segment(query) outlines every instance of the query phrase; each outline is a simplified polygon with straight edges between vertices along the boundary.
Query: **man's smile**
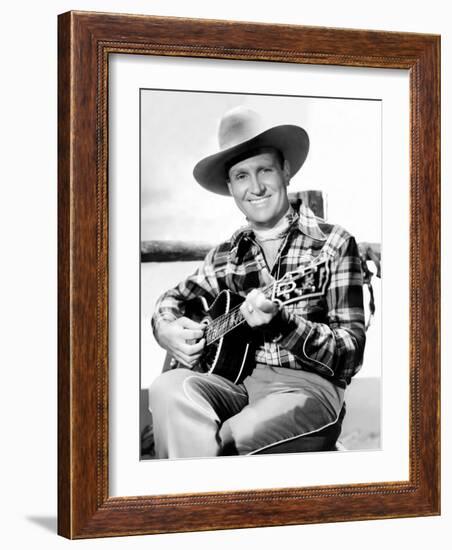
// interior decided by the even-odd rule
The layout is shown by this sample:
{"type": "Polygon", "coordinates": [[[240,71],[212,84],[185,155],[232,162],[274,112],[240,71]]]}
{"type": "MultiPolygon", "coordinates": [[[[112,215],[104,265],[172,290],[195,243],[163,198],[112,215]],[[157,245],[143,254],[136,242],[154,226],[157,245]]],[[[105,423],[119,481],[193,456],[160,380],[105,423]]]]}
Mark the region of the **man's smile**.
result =
{"type": "Polygon", "coordinates": [[[267,201],[267,200],[271,198],[271,195],[267,195],[267,196],[255,198],[253,199],[248,199],[250,203],[254,205],[255,206],[257,206],[265,204],[267,201]]]}

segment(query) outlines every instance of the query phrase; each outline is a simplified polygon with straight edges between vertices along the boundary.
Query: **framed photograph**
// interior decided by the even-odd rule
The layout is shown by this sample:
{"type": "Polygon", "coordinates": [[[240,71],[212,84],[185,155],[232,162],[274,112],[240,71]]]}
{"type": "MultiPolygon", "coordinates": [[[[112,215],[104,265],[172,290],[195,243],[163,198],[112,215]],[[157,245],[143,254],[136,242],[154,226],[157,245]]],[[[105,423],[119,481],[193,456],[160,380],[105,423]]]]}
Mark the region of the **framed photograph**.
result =
{"type": "Polygon", "coordinates": [[[440,256],[439,36],[429,35],[81,12],[59,15],[59,163],[58,168],[59,252],[59,428],[59,534],[69,538],[81,538],[433,515],[440,514],[439,390],[440,256]]]}

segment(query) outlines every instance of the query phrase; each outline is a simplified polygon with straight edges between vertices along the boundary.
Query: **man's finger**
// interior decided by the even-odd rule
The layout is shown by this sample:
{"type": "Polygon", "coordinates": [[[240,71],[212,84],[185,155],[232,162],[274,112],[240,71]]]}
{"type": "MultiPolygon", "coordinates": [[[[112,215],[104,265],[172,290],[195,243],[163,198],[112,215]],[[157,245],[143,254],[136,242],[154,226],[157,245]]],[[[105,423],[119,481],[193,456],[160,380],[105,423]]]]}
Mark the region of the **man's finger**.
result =
{"type": "Polygon", "coordinates": [[[203,337],[198,343],[194,344],[185,344],[180,347],[180,351],[190,357],[196,354],[197,354],[203,350],[205,344],[205,340],[203,337]]]}
{"type": "Polygon", "coordinates": [[[248,295],[245,301],[240,308],[241,312],[247,323],[252,328],[268,324],[278,311],[279,309],[278,305],[268,300],[262,292],[258,291],[254,292],[252,290],[248,295]]]}
{"type": "Polygon", "coordinates": [[[176,352],[174,355],[175,359],[179,362],[188,367],[191,368],[197,364],[198,358],[194,358],[190,357],[182,352],[176,352]]]}
{"type": "Polygon", "coordinates": [[[181,317],[179,320],[180,325],[184,328],[194,330],[204,330],[205,326],[204,324],[198,323],[186,317],[181,317]]]}
{"type": "Polygon", "coordinates": [[[204,333],[203,331],[199,330],[195,330],[185,329],[184,332],[184,339],[188,341],[189,340],[196,340],[196,341],[203,337],[204,333]]]}
{"type": "Polygon", "coordinates": [[[190,359],[190,361],[192,365],[196,365],[198,363],[202,356],[202,353],[194,355],[190,359]]]}
{"type": "Polygon", "coordinates": [[[261,293],[260,295],[256,297],[255,304],[256,302],[256,307],[262,311],[262,312],[271,314],[276,312],[279,309],[277,304],[276,304],[268,299],[261,293]]]}
{"type": "Polygon", "coordinates": [[[194,365],[193,365],[188,361],[181,356],[177,355],[175,355],[175,357],[178,362],[179,363],[191,369],[194,365]]]}
{"type": "Polygon", "coordinates": [[[252,327],[256,325],[253,319],[253,315],[254,311],[250,312],[249,308],[250,304],[248,302],[245,302],[240,306],[240,310],[248,325],[252,327]]]}

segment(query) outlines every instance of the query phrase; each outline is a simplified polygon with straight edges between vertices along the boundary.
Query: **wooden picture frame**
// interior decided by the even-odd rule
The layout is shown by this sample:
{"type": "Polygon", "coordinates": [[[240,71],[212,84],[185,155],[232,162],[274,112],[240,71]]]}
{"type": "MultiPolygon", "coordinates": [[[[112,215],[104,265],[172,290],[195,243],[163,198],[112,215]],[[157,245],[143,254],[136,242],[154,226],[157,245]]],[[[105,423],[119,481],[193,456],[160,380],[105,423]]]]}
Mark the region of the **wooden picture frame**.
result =
{"type": "Polygon", "coordinates": [[[82,12],[69,12],[59,16],[58,107],[58,208],[59,212],[58,271],[59,312],[58,317],[58,532],[65,537],[78,538],[251,527],[433,515],[440,514],[440,235],[440,74],[440,37],[431,35],[353,30],[82,12]],[[410,326],[410,408],[409,481],[375,483],[138,497],[110,497],[108,486],[108,381],[109,377],[108,334],[108,91],[109,54],[129,54],[251,60],[359,67],[407,69],[410,76],[410,326]]]}

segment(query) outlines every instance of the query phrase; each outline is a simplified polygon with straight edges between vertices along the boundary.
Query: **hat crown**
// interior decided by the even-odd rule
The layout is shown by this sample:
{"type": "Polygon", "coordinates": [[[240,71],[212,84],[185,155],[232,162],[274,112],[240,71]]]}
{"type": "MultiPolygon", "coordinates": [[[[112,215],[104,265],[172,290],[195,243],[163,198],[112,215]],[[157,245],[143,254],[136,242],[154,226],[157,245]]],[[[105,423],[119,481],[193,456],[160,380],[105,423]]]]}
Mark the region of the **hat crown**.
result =
{"type": "Polygon", "coordinates": [[[271,147],[280,151],[290,168],[290,177],[296,174],[306,159],[309,148],[309,138],[305,130],[299,126],[287,124],[271,125],[256,112],[244,106],[237,106],[224,114],[218,126],[218,133],[219,151],[204,158],[195,165],[193,172],[194,177],[202,187],[221,195],[230,195],[227,183],[227,167],[232,160],[266,147],[271,147]]]}
{"type": "Polygon", "coordinates": [[[225,113],[220,122],[218,134],[219,145],[221,150],[223,151],[247,141],[260,134],[263,130],[263,125],[262,120],[258,113],[248,108],[240,106],[225,113]]]}

